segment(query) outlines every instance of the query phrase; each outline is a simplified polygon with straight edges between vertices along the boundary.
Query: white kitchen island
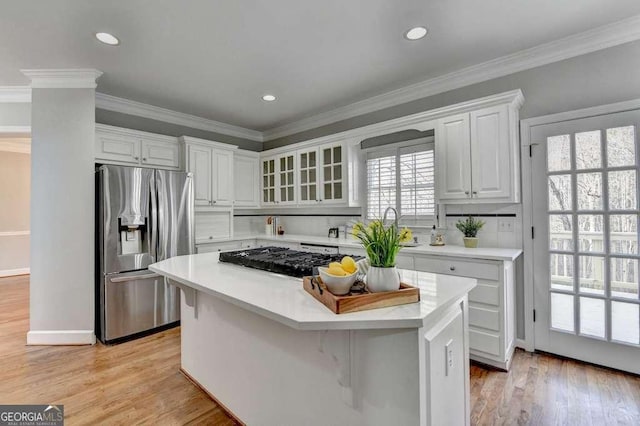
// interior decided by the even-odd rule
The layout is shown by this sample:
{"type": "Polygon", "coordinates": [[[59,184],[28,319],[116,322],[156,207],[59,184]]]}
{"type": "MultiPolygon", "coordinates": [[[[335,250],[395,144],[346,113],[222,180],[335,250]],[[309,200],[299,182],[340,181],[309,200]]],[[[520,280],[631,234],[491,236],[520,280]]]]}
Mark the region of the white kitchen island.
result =
{"type": "Polygon", "coordinates": [[[183,290],[181,318],[182,371],[205,390],[241,422],[250,425],[461,425],[469,424],[469,380],[467,294],[476,284],[474,279],[406,270],[402,271],[403,281],[421,287],[421,302],[408,305],[337,315],[304,291],[300,279],[218,262],[218,252],[176,257],[151,265],[150,269],[164,276],[183,290]]]}

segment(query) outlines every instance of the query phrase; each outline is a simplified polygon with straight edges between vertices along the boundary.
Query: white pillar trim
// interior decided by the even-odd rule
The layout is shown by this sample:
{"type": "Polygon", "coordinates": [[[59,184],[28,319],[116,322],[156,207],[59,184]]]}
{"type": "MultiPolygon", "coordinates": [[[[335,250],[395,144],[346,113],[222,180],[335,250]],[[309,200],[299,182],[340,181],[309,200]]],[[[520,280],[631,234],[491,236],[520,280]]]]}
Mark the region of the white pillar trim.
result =
{"type": "Polygon", "coordinates": [[[31,79],[31,88],[97,88],[96,80],[104,73],[95,69],[24,69],[20,71],[31,79]]]}

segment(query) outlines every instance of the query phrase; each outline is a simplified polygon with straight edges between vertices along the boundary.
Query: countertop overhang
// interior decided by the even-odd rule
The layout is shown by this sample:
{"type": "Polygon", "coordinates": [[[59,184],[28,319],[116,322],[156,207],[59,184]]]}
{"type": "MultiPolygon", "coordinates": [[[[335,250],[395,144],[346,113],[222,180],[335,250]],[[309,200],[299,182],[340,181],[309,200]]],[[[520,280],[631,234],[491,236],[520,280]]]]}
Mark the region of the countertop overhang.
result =
{"type": "Polygon", "coordinates": [[[299,330],[344,330],[398,328],[420,328],[433,316],[437,315],[457,300],[462,298],[477,284],[475,279],[407,270],[400,270],[404,282],[420,287],[421,301],[417,303],[338,315],[333,313],[303,289],[301,279],[226,263],[219,262],[217,253],[205,253],[196,255],[178,256],[150,265],[149,269],[195,291],[210,294],[244,309],[299,330]]]}

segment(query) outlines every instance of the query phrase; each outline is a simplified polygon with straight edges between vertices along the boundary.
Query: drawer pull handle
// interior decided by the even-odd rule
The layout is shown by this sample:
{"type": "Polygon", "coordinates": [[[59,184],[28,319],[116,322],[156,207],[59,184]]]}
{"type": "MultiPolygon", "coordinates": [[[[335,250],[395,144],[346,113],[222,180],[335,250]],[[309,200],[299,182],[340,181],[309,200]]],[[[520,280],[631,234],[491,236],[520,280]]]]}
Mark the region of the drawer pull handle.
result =
{"type": "Polygon", "coordinates": [[[450,271],[455,271],[456,267],[455,269],[455,266],[451,266],[449,267],[450,271]]]}

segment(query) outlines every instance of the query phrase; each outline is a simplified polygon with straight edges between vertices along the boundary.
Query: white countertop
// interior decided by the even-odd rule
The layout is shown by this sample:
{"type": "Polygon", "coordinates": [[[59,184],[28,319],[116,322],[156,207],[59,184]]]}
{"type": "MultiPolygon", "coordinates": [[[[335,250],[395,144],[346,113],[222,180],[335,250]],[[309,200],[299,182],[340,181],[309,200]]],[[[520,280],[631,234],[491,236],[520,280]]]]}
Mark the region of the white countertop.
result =
{"type": "Polygon", "coordinates": [[[253,269],[217,261],[219,253],[206,253],[202,254],[175,257],[150,265],[149,269],[198,291],[214,295],[235,305],[299,330],[329,330],[399,328],[419,328],[429,316],[436,315],[469,292],[477,284],[475,279],[422,272],[401,270],[404,282],[418,286],[421,292],[421,301],[418,303],[337,315],[332,312],[303,289],[301,279],[253,269]]]}
{"type": "MultiPolygon", "coordinates": [[[[416,247],[405,247],[401,249],[401,253],[459,257],[492,260],[512,261],[518,258],[522,253],[522,249],[498,248],[466,248],[462,246],[444,245],[446,246],[431,246],[427,244],[423,244],[416,247]]],[[[347,238],[332,238],[316,236],[297,235],[287,234],[279,236],[262,234],[256,235],[238,236],[226,241],[238,241],[250,239],[256,239],[298,243],[320,244],[325,245],[343,247],[362,248],[361,242],[350,236],[347,238]]]]}

